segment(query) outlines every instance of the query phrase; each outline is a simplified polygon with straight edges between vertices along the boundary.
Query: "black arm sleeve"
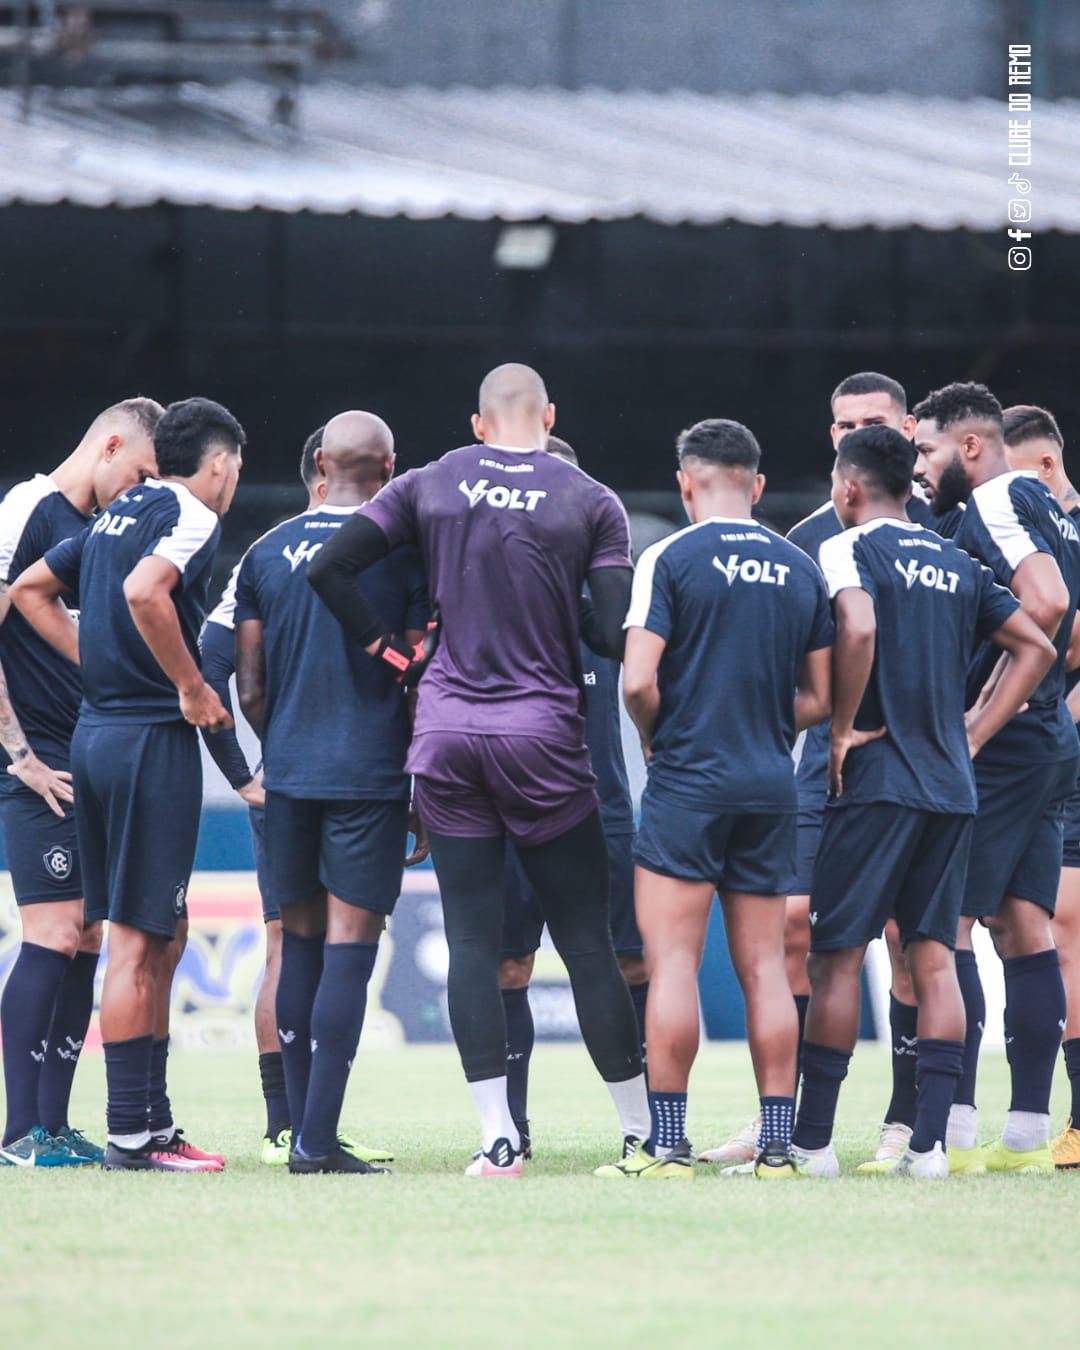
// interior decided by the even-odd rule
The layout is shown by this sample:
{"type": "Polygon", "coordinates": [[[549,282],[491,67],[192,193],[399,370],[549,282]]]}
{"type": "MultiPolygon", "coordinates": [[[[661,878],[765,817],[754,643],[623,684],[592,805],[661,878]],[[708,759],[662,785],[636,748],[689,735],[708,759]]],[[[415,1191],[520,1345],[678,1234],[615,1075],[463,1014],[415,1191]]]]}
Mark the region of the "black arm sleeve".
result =
{"type": "Polygon", "coordinates": [[[625,634],[622,627],[629,605],[633,573],[630,568],[610,566],[590,570],[587,579],[591,600],[583,604],[581,619],[581,637],[589,648],[598,655],[620,661],[624,658],[625,634]]]}
{"type": "MultiPolygon", "coordinates": [[[[202,674],[205,681],[218,695],[226,709],[233,712],[230,696],[229,681],[235,667],[235,632],[216,621],[205,625],[200,641],[202,674]]],[[[238,790],[251,782],[253,776],[233,728],[212,734],[205,728],[200,728],[203,739],[209,753],[233,789],[238,790]]]]}
{"type": "Polygon", "coordinates": [[[358,574],[390,552],[387,539],[381,528],[363,514],[357,514],[350,517],[319,550],[308,566],[307,577],[309,582],[348,634],[365,647],[384,636],[384,623],[364,593],[358,574]]]}

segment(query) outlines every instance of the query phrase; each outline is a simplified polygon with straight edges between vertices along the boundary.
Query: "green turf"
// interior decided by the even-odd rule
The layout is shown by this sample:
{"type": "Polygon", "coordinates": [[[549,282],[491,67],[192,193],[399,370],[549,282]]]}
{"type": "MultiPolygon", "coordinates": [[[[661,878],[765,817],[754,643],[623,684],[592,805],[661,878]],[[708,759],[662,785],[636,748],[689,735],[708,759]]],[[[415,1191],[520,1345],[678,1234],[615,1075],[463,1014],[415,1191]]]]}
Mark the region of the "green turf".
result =
{"type": "MultiPolygon", "coordinates": [[[[394,1177],[296,1177],[257,1165],[261,1105],[254,1055],[175,1055],[170,1066],[174,1105],[191,1138],[230,1157],[221,1176],[0,1170],[0,1345],[12,1348],[354,1346],[450,1347],[579,1346],[895,1347],[1072,1345],[1080,1313],[1077,1224],[1080,1176],[955,1178],[943,1184],[861,1178],[773,1185],[721,1178],[702,1167],[693,1182],[603,1182],[588,1173],[615,1154],[615,1130],[606,1096],[579,1046],[540,1046],[533,1060],[533,1115],[536,1158],[521,1183],[469,1181],[460,1175],[476,1136],[471,1105],[451,1048],[360,1053],[343,1122],[356,1137],[397,1151],[394,1177]]],[[[721,1142],[753,1109],[752,1080],[742,1046],[705,1047],[692,1083],[690,1135],[701,1148],[721,1142]]],[[[888,1052],[860,1049],[841,1102],[837,1149],[848,1168],[869,1154],[887,1096],[888,1052]]],[[[101,1138],[102,1064],[90,1059],[79,1070],[74,1121],[101,1138]]],[[[980,1080],[986,1130],[999,1123],[1007,1092],[1001,1056],[986,1054],[980,1080]]]]}

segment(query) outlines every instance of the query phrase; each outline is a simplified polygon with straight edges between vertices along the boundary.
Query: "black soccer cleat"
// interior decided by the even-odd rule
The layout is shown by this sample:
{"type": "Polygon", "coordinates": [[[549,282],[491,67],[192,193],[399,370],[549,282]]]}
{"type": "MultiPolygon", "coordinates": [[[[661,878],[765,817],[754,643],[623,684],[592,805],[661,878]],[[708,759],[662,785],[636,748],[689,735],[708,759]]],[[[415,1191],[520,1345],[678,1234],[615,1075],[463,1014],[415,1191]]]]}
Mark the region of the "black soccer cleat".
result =
{"type": "Polygon", "coordinates": [[[391,1168],[372,1164],[337,1146],[327,1154],[309,1156],[294,1148],[289,1152],[288,1169],[291,1174],[341,1173],[390,1174],[391,1168]]]}

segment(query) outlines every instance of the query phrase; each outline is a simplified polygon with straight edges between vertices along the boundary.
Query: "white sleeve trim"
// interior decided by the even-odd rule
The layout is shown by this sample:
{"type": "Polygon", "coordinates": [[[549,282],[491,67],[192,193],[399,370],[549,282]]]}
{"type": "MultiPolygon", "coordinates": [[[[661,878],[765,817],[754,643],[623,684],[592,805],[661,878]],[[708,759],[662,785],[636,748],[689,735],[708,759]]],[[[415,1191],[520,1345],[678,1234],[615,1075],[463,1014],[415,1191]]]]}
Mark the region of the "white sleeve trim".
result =
{"type": "Polygon", "coordinates": [[[179,506],[179,516],[170,532],[161,538],[152,551],[153,555],[161,557],[173,564],[182,575],[191,560],[211,537],[219,523],[217,515],[182,484],[169,482],[162,485],[173,491],[179,506]]]}
{"type": "Polygon", "coordinates": [[[865,589],[854,556],[854,547],[861,533],[859,529],[851,529],[830,538],[823,542],[819,550],[819,565],[826,582],[831,600],[841,590],[850,588],[865,589]]]}
{"type": "Polygon", "coordinates": [[[29,520],[38,504],[58,489],[49,477],[38,473],[34,478],[14,485],[0,503],[0,582],[5,583],[9,580],[11,564],[29,520]]]}
{"type": "Polygon", "coordinates": [[[699,522],[669,535],[650,546],[641,554],[634,572],[630,604],[623,626],[624,629],[635,627],[645,628],[652,599],[656,562],[668,546],[688,533],[709,522],[699,522]]]}
{"type": "Polygon", "coordinates": [[[1015,571],[1026,558],[1039,551],[1017,515],[1009,490],[1012,483],[1020,475],[1016,473],[1000,474],[976,488],[972,494],[984,526],[1010,568],[1015,571]]]}
{"type": "Polygon", "coordinates": [[[239,570],[242,563],[237,563],[233,568],[218,604],[207,616],[206,623],[215,623],[231,631],[235,628],[236,591],[239,570]]]}

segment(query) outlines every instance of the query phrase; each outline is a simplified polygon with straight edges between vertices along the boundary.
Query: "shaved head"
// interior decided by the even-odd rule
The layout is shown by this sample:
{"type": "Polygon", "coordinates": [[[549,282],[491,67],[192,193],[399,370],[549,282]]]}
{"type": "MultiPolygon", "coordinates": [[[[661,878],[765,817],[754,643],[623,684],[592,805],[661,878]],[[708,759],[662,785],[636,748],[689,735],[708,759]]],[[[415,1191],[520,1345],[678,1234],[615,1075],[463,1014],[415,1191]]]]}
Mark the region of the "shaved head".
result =
{"type": "Polygon", "coordinates": [[[508,363],[494,368],[484,379],[479,389],[478,408],[481,417],[497,424],[508,421],[540,417],[550,401],[545,386],[538,373],[526,364],[508,363]]]}
{"type": "Polygon", "coordinates": [[[164,412],[163,407],[154,400],[143,397],[135,397],[114,404],[102,411],[93,421],[88,431],[87,435],[97,435],[122,422],[148,436],[152,437],[164,412]]]}
{"type": "Polygon", "coordinates": [[[367,496],[372,495],[391,477],[394,457],[394,439],[389,427],[378,415],[358,410],[351,410],[339,414],[328,421],[322,433],[322,443],[315,452],[315,465],[325,475],[327,482],[327,500],[333,500],[340,488],[361,488],[367,496]]]}

